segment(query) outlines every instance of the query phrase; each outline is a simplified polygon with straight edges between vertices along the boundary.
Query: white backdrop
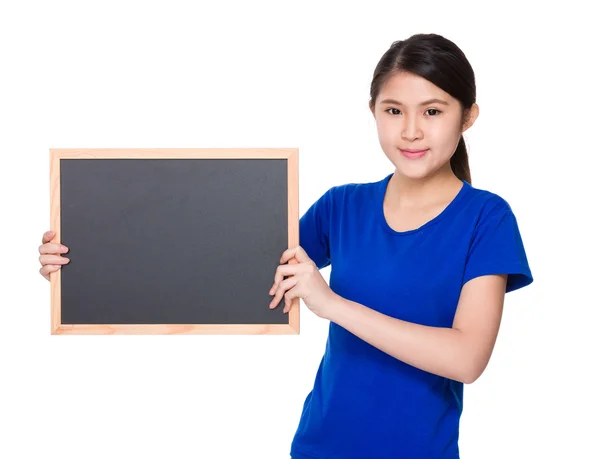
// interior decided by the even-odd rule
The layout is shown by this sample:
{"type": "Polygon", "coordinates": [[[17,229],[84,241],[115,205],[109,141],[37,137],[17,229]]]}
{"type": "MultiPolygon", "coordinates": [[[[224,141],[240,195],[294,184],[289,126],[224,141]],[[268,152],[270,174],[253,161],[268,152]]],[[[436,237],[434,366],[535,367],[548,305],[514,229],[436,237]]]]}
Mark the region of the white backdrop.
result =
{"type": "Polygon", "coordinates": [[[301,305],[300,336],[50,336],[50,285],[39,273],[38,249],[43,232],[49,229],[49,148],[94,147],[299,147],[301,215],[327,188],[337,184],[378,180],[394,170],[378,144],[375,122],[367,106],[373,68],[393,41],[418,33],[440,33],[462,48],[475,70],[480,118],[465,134],[474,186],[495,192],[507,200],[516,214],[535,281],[530,287],[507,294],[499,337],[489,367],[474,384],[466,385],[459,444],[462,459],[600,457],[596,439],[600,407],[597,380],[591,376],[598,366],[598,233],[598,129],[600,102],[597,67],[599,42],[587,1],[550,6],[541,2],[487,3],[374,1],[356,6],[333,2],[202,1],[18,1],[0,3],[0,105],[1,191],[3,259],[0,268],[2,329],[0,351],[0,456],[9,459],[54,456],[65,458],[237,458],[288,459],[290,444],[324,349],[328,324],[301,305]]]}

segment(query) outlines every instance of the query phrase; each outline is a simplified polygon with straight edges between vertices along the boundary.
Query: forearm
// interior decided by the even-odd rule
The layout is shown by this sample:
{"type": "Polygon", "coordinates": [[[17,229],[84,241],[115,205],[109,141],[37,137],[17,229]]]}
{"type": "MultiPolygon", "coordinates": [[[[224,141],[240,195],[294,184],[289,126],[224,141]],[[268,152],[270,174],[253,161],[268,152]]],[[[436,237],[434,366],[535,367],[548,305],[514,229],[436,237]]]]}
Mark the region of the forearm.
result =
{"type": "Polygon", "coordinates": [[[331,308],[331,314],[327,318],[382,351],[408,364],[428,372],[466,383],[472,382],[471,360],[468,343],[462,331],[453,328],[435,327],[408,322],[388,316],[358,303],[344,298],[338,295],[336,306],[331,308]]]}

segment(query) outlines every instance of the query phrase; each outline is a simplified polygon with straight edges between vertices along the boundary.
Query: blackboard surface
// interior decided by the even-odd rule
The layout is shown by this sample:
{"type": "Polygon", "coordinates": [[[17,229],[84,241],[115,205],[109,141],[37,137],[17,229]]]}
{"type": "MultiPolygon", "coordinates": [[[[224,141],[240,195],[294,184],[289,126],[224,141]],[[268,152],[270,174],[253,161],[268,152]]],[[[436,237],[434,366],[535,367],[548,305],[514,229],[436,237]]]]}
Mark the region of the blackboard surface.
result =
{"type": "Polygon", "coordinates": [[[182,150],[152,150],[153,156],[142,150],[118,150],[122,156],[110,155],[111,150],[94,151],[87,149],[88,156],[69,157],[64,150],[53,150],[59,163],[59,192],[52,202],[58,206],[60,242],[68,246],[70,262],[59,270],[60,293],[56,299],[61,318],[53,327],[53,333],[299,333],[298,323],[291,327],[290,317],[297,316],[298,303],[288,314],[283,314],[283,299],[278,308],[269,309],[268,305],[272,298],[268,293],[282,252],[298,242],[297,208],[290,219],[290,202],[297,201],[297,192],[290,196],[290,173],[289,150],[186,149],[187,157],[177,156],[182,150]],[[288,327],[284,329],[265,326],[277,324],[288,327]],[[270,157],[262,157],[256,152],[271,153],[270,157]],[[133,152],[137,152],[138,157],[124,157],[133,152]],[[178,329],[168,325],[184,326],[178,329]]]}

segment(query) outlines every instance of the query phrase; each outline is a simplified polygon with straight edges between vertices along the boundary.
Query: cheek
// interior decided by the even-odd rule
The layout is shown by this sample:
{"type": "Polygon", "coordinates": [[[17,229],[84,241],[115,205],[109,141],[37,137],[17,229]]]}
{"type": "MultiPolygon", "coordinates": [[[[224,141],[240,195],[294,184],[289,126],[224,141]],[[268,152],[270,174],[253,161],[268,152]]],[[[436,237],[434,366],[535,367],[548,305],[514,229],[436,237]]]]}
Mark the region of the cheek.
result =
{"type": "Polygon", "coordinates": [[[397,124],[390,121],[391,120],[378,120],[377,125],[378,136],[381,142],[385,143],[396,142],[399,135],[399,128],[397,124]]]}
{"type": "Polygon", "coordinates": [[[426,140],[427,145],[433,148],[434,147],[445,149],[457,142],[457,131],[454,129],[445,125],[432,125],[428,128],[430,129],[424,131],[424,136],[426,140]]]}
{"type": "Polygon", "coordinates": [[[443,148],[448,145],[450,141],[450,137],[449,133],[441,129],[435,129],[428,133],[429,143],[432,147],[443,148]]]}

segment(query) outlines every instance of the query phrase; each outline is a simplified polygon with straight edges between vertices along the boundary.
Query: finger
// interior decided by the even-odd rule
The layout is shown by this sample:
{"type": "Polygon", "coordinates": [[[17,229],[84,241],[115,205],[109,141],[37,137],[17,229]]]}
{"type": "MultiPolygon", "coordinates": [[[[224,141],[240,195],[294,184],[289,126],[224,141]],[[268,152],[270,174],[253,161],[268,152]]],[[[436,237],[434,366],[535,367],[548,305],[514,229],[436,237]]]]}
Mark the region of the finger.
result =
{"type": "Polygon", "coordinates": [[[280,261],[282,264],[295,257],[297,263],[301,263],[305,262],[310,261],[310,259],[304,250],[301,246],[297,246],[286,250],[282,255],[280,261]]]}
{"type": "Polygon", "coordinates": [[[283,311],[283,313],[288,313],[290,310],[292,306],[292,300],[297,297],[299,296],[299,291],[297,287],[295,287],[286,292],[284,296],[285,300],[285,305],[283,311]]]}
{"type": "Polygon", "coordinates": [[[306,267],[305,265],[293,264],[295,265],[285,264],[286,265],[281,265],[276,269],[276,273],[274,278],[274,282],[269,290],[269,294],[273,295],[277,288],[280,282],[284,280],[285,277],[289,277],[300,274],[305,271],[306,267]]]}
{"type": "Polygon", "coordinates": [[[280,302],[286,290],[296,285],[298,278],[294,276],[287,279],[280,283],[276,291],[275,296],[269,304],[269,308],[272,309],[277,306],[280,302]]]}
{"type": "MultiPolygon", "coordinates": [[[[300,266],[294,265],[284,264],[286,265],[281,265],[277,267],[276,272],[274,278],[274,286],[281,282],[285,276],[295,275],[302,269],[300,266]]],[[[271,290],[272,292],[273,288],[272,286],[271,290]]]]}
{"type": "Polygon", "coordinates": [[[62,265],[66,264],[70,262],[69,258],[58,255],[50,254],[43,254],[45,255],[40,255],[39,260],[39,261],[42,266],[50,264],[57,265],[62,265]]]}
{"type": "Polygon", "coordinates": [[[42,254],[53,254],[64,253],[68,252],[68,247],[65,246],[59,243],[46,243],[39,246],[39,253],[42,254]]]}
{"type": "Polygon", "coordinates": [[[51,241],[54,236],[55,236],[55,232],[53,231],[48,231],[43,234],[42,242],[43,244],[48,242],[51,241]]]}
{"type": "Polygon", "coordinates": [[[47,266],[42,266],[39,271],[47,280],[50,280],[50,273],[57,271],[60,267],[59,265],[45,265],[47,266]]]}

